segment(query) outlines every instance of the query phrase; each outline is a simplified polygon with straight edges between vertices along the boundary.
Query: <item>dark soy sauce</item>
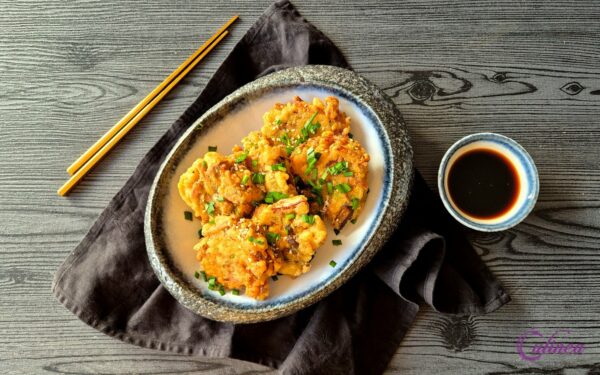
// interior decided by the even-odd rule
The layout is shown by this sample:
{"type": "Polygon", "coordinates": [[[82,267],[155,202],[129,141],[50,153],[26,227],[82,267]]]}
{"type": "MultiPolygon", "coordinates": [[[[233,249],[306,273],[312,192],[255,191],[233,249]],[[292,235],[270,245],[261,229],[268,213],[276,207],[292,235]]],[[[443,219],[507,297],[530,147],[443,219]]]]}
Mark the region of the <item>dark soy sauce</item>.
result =
{"type": "Polygon", "coordinates": [[[501,216],[510,210],[516,202],[519,194],[520,186],[518,173],[512,162],[505,156],[494,150],[486,148],[469,150],[457,158],[451,166],[448,175],[447,184],[450,197],[456,206],[466,214],[477,219],[491,219],[501,216]]]}

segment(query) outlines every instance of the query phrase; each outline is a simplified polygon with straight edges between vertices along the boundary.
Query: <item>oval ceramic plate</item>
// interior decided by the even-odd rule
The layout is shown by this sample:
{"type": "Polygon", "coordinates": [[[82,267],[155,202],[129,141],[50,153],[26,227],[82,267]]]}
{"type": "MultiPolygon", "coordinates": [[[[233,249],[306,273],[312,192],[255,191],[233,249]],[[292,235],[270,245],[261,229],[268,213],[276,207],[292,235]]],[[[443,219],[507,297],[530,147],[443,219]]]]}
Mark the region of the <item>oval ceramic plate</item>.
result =
{"type": "Polygon", "coordinates": [[[197,120],[181,138],[163,163],[151,188],[145,219],[145,237],[150,262],[161,283],[180,303],[200,315],[214,320],[241,323],[264,321],[290,314],[316,302],[339,287],[369,261],[384,244],[394,230],[406,206],[412,180],[412,152],[402,117],[391,100],[371,83],[351,71],[327,66],[307,66],[284,70],[266,76],[244,86],[225,98],[197,120]],[[270,295],[265,301],[257,301],[243,295],[236,296],[229,293],[222,296],[217,292],[209,290],[203,280],[193,277],[199,267],[193,247],[197,242],[200,220],[186,221],[183,212],[189,210],[177,193],[177,183],[180,175],[211,146],[217,146],[220,153],[227,154],[248,133],[262,127],[262,115],[278,102],[289,102],[297,95],[307,101],[317,97],[336,96],[340,102],[340,109],[351,117],[351,132],[371,156],[368,179],[370,191],[363,211],[355,225],[348,223],[337,237],[329,225],[327,242],[318,249],[309,272],[294,279],[282,275],[277,281],[270,281],[270,295]],[[332,246],[332,239],[342,240],[342,246],[332,246]],[[336,263],[335,267],[329,266],[332,260],[336,263]]]}

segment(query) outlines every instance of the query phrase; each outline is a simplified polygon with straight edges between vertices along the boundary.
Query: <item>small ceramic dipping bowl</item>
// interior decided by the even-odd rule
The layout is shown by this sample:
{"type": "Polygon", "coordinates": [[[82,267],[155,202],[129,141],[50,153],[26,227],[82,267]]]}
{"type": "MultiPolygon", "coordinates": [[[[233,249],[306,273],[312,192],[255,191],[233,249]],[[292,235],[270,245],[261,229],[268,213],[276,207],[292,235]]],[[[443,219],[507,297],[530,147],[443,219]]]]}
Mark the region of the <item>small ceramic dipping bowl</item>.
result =
{"type": "MultiPolygon", "coordinates": [[[[451,215],[458,221],[468,227],[479,231],[492,232],[506,230],[516,225],[526,218],[533,208],[537,200],[539,189],[539,179],[536,167],[530,155],[515,141],[503,135],[492,133],[477,133],[465,137],[459,140],[450,147],[442,159],[438,173],[438,187],[443,204],[451,215]],[[494,153],[510,164],[518,182],[512,203],[503,211],[499,215],[491,217],[478,217],[460,208],[453,199],[449,185],[449,175],[454,163],[464,155],[475,150],[482,152],[494,153]]],[[[482,173],[495,173],[493,169],[482,173]]],[[[467,185],[464,189],[471,189],[467,185]]]]}

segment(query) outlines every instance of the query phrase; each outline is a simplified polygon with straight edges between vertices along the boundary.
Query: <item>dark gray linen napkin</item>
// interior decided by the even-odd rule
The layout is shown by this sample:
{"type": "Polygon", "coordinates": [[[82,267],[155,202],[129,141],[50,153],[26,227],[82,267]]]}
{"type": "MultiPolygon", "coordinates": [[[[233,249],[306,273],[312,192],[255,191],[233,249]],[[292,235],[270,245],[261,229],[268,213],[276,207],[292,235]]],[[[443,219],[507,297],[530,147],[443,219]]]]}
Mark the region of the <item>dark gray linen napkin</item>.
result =
{"type": "Polygon", "coordinates": [[[349,68],[346,60],[330,40],[302,18],[289,1],[279,1],[270,6],[235,47],[198,98],[148,153],[125,185],[113,199],[82,241],[56,272],[53,289],[57,299],[83,321],[106,334],[139,346],[187,354],[236,358],[277,368],[285,374],[378,374],[383,372],[415,317],[421,302],[427,303],[440,312],[456,314],[480,314],[492,311],[509,301],[508,296],[469,244],[458,226],[448,215],[417,173],[408,209],[393,238],[368,267],[324,300],[295,314],[270,322],[240,325],[215,322],[196,315],[179,304],[159,283],[147,259],[143,231],[144,212],[150,186],[161,162],[181,134],[210,107],[240,86],[261,76],[286,67],[310,64],[328,64],[349,68]]]}

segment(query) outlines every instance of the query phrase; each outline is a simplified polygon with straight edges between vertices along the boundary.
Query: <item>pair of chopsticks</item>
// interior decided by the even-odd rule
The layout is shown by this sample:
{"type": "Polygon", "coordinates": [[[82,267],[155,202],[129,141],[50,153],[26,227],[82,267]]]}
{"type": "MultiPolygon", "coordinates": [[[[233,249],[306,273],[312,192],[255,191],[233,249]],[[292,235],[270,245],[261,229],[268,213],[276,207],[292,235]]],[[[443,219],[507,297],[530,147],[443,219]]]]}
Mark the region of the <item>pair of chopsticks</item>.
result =
{"type": "Polygon", "coordinates": [[[182,80],[229,32],[227,28],[238,19],[238,16],[234,16],[226,23],[209,39],[150,93],[107,132],[82,155],[67,168],[67,172],[71,175],[70,179],[62,186],[57,191],[60,196],[65,196],[132,128],[182,80]]]}

